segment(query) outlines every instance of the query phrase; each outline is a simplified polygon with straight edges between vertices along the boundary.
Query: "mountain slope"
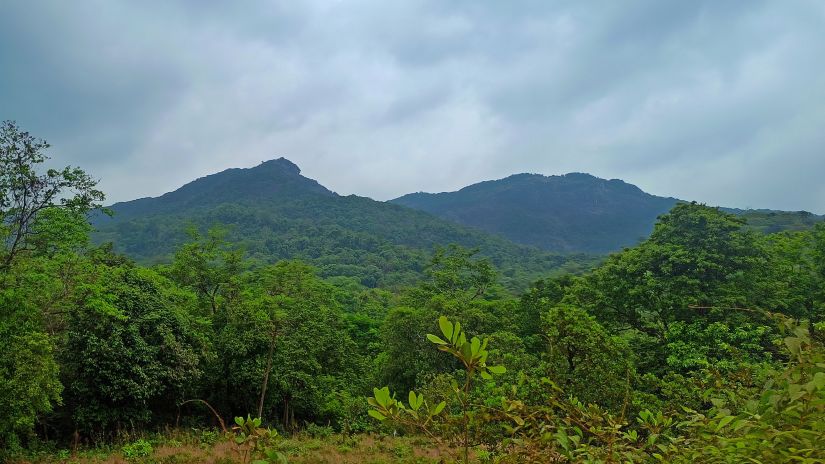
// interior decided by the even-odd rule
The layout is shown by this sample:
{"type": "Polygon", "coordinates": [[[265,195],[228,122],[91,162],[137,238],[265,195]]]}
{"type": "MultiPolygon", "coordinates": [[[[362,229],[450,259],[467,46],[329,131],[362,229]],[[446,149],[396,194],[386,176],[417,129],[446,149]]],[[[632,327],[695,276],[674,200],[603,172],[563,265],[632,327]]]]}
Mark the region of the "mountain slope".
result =
{"type": "Polygon", "coordinates": [[[143,215],[177,211],[201,207],[215,206],[224,203],[229,199],[242,199],[246,201],[264,201],[275,198],[288,198],[295,199],[318,195],[335,197],[335,193],[320,185],[317,181],[301,176],[299,167],[284,157],[264,162],[252,169],[234,168],[197,179],[173,191],[156,198],[144,198],[115,204],[111,208],[116,211],[118,220],[143,215]]]}
{"type": "Polygon", "coordinates": [[[518,243],[529,244],[553,251],[603,253],[613,251],[636,243],[649,235],[657,216],[668,211],[679,200],[654,196],[620,180],[607,180],[580,173],[573,173],[560,176],[546,176],[535,174],[518,174],[499,180],[483,182],[466,187],[458,191],[433,194],[425,193],[407,194],[391,202],[429,212],[444,218],[504,236],[518,243]]]}
{"type": "Polygon", "coordinates": [[[407,283],[417,278],[434,246],[455,243],[468,247],[477,247],[501,269],[504,283],[513,289],[569,263],[570,258],[513,243],[503,238],[447,221],[424,212],[356,196],[339,196],[312,180],[302,176],[297,166],[282,157],[248,169],[231,169],[196,180],[174,191],[157,198],[146,198],[112,205],[114,218],[99,216],[93,220],[98,231],[92,236],[97,243],[112,241],[117,250],[145,263],[168,261],[175,248],[187,240],[186,225],[190,224],[202,230],[217,225],[228,226],[228,240],[243,246],[252,258],[260,262],[270,262],[286,258],[300,258],[315,264],[325,276],[352,276],[368,286],[407,283]]]}
{"type": "MultiPolygon", "coordinates": [[[[429,212],[443,218],[503,236],[515,242],[558,252],[608,253],[637,243],[649,235],[658,216],[668,211],[680,200],[651,195],[632,185],[616,179],[608,180],[581,173],[573,173],[559,176],[546,176],[535,174],[518,174],[503,179],[477,183],[454,192],[407,194],[390,202],[429,212]]],[[[763,210],[746,210],[722,208],[746,219],[750,228],[766,233],[788,230],[800,230],[822,221],[823,217],[802,211],[794,212],[763,210]]]]}

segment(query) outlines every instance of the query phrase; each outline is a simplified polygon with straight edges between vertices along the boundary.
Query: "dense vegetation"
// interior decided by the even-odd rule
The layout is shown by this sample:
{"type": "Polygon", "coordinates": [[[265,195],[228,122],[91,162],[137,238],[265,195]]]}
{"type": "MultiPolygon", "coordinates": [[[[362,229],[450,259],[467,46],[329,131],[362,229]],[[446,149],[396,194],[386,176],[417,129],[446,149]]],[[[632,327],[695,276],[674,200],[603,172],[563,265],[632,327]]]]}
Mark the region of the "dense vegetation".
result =
{"type": "Polygon", "coordinates": [[[518,174],[503,179],[478,183],[455,192],[407,194],[391,202],[431,213],[444,218],[504,236],[516,242],[560,252],[606,253],[636,244],[650,233],[657,216],[666,212],[677,203],[677,199],[654,196],[620,180],[606,180],[582,173],[573,173],[560,176],[545,176],[537,174],[518,174]]]}
{"type": "MultiPolygon", "coordinates": [[[[582,173],[572,173],[560,176],[545,176],[537,174],[518,174],[503,179],[478,183],[454,192],[409,194],[396,199],[391,202],[431,213],[443,218],[503,236],[515,242],[558,252],[597,253],[614,252],[637,244],[651,233],[658,216],[670,210],[680,200],[652,195],[618,179],[606,180],[582,173]]],[[[728,210],[749,219],[749,226],[767,233],[788,230],[800,230],[822,221],[823,217],[805,212],[789,212],[762,210],[728,210]]]]}
{"type": "Polygon", "coordinates": [[[397,288],[417,281],[435,246],[453,243],[480,250],[481,254],[491,259],[502,272],[502,283],[510,289],[525,289],[529,282],[554,269],[576,271],[590,266],[596,259],[585,256],[562,256],[515,244],[499,237],[446,221],[422,212],[357,196],[339,196],[300,174],[298,167],[283,158],[263,163],[251,169],[232,169],[197,180],[158,198],[148,198],[112,205],[113,218],[99,213],[93,222],[99,231],[92,236],[96,243],[114,242],[116,251],[124,253],[144,264],[168,262],[176,248],[187,241],[192,228],[204,233],[215,224],[225,225],[226,240],[246,250],[247,258],[259,264],[270,264],[280,259],[300,259],[315,266],[323,277],[341,276],[354,278],[367,287],[397,288]]]}
{"type": "MultiPolygon", "coordinates": [[[[325,277],[303,260],[262,260],[237,245],[220,228],[204,233],[194,229],[186,242],[174,248],[170,262],[143,266],[106,245],[92,245],[87,217],[104,199],[89,176],[79,169],[42,170],[46,145],[7,122],[0,133],[0,213],[4,246],[0,260],[0,444],[1,458],[47,460],[92,448],[117,447],[126,459],[148,462],[202,462],[203,453],[189,461],[153,454],[157,433],[174,428],[200,434],[207,446],[224,441],[234,452],[222,462],[304,460],[292,441],[302,433],[323,439],[334,431],[346,437],[340,446],[361,453],[364,434],[407,436],[417,448],[437,450],[438,456],[401,452],[388,459],[401,462],[471,461],[480,462],[824,462],[825,453],[825,225],[770,235],[749,229],[741,217],[698,204],[683,203],[661,216],[648,240],[609,257],[590,273],[548,276],[517,295],[506,289],[492,260],[459,245],[436,248],[418,278],[390,290],[366,286],[361,278],[325,277]]],[[[180,432],[165,432],[167,446],[186,446],[180,432]]]]}

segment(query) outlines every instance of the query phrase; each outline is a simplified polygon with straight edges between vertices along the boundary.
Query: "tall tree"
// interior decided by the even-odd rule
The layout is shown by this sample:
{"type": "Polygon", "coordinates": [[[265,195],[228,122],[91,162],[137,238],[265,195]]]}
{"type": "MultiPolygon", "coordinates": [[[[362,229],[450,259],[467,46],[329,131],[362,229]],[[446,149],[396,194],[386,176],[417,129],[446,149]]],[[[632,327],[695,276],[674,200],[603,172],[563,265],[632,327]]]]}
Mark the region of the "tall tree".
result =
{"type": "Polygon", "coordinates": [[[182,285],[193,289],[209,309],[210,314],[214,315],[220,305],[231,293],[233,279],[238,276],[243,266],[242,251],[229,245],[224,239],[226,231],[220,228],[211,228],[204,237],[195,228],[190,228],[189,233],[191,241],[179,248],[169,269],[170,276],[177,282],[182,285]]]}
{"type": "Polygon", "coordinates": [[[5,245],[0,258],[0,270],[6,270],[20,253],[31,249],[33,238],[43,231],[37,230],[36,225],[41,215],[54,208],[62,208],[77,214],[85,214],[90,210],[101,206],[105,194],[95,188],[97,182],[79,168],[66,167],[61,170],[49,169],[39,172],[43,163],[49,159],[45,153],[49,146],[48,142],[36,138],[21,129],[12,121],[4,121],[0,126],[0,235],[5,245]]]}
{"type": "Polygon", "coordinates": [[[600,267],[576,286],[574,303],[587,308],[601,320],[646,331],[661,338],[674,321],[690,321],[697,317],[728,318],[738,313],[730,308],[745,307],[756,303],[753,278],[757,270],[767,262],[767,254],[756,239],[755,233],[745,230],[743,220],[735,216],[707,206],[692,203],[676,205],[670,213],[662,216],[650,238],[638,246],[612,256],[600,267]]]}

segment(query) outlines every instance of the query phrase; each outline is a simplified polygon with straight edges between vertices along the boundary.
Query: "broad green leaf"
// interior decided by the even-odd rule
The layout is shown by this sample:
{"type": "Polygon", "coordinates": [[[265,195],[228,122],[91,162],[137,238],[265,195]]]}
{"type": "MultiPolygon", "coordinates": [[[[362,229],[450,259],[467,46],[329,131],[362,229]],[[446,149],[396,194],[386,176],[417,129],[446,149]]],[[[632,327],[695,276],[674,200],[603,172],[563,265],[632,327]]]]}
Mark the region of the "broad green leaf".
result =
{"type": "Polygon", "coordinates": [[[506,373],[506,368],[503,366],[488,366],[487,368],[492,374],[496,374],[498,375],[506,373]]]}
{"type": "Polygon", "coordinates": [[[387,417],[378,411],[371,408],[368,412],[369,415],[374,418],[380,421],[384,421],[387,417]]]}
{"type": "Polygon", "coordinates": [[[801,339],[794,337],[785,337],[784,342],[790,352],[795,355],[799,353],[801,348],[801,339]]]}
{"type": "Polygon", "coordinates": [[[389,387],[384,387],[381,389],[374,388],[374,396],[377,402],[382,406],[388,406],[390,399],[389,387]]]}
{"type": "Polygon", "coordinates": [[[471,344],[467,343],[464,343],[459,345],[460,347],[461,353],[464,359],[468,361],[470,361],[473,357],[472,355],[471,344]]]}
{"type": "Polygon", "coordinates": [[[480,349],[481,345],[481,340],[477,337],[473,337],[471,340],[471,353],[473,356],[477,355],[480,349]]]}
{"type": "Polygon", "coordinates": [[[716,431],[718,432],[720,430],[728,424],[735,419],[735,416],[726,416],[721,419],[716,427],[716,431]]]}
{"type": "Polygon", "coordinates": [[[825,388],[825,372],[818,372],[814,374],[812,381],[813,385],[818,389],[822,389],[825,388]]]}
{"type": "Polygon", "coordinates": [[[445,407],[446,406],[446,402],[444,401],[442,401],[435,407],[433,412],[432,415],[436,415],[440,413],[445,407]]]}
{"type": "Polygon", "coordinates": [[[452,340],[453,334],[453,325],[445,316],[441,316],[438,321],[441,330],[443,334],[448,340],[452,340]]]}
{"type": "Polygon", "coordinates": [[[435,335],[431,334],[427,334],[426,336],[429,341],[435,344],[442,345],[448,345],[448,342],[435,335]]]}

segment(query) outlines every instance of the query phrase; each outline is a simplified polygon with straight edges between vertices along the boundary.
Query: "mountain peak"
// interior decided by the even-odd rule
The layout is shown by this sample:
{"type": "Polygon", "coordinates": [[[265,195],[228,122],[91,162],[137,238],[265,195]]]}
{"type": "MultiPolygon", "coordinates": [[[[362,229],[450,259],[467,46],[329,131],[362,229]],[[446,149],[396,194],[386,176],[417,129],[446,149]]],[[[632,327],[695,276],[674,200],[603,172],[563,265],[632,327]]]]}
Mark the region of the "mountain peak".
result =
{"type": "Polygon", "coordinates": [[[291,173],[296,175],[300,175],[301,171],[299,167],[294,163],[286,158],[282,157],[278,157],[280,158],[263,161],[257,166],[249,169],[261,169],[265,168],[269,169],[274,168],[282,169],[284,172],[291,173]]]}
{"type": "Polygon", "coordinates": [[[256,166],[248,168],[232,168],[199,178],[159,197],[141,199],[112,205],[116,213],[124,217],[142,214],[147,211],[156,211],[171,212],[193,208],[213,207],[222,204],[257,203],[266,202],[287,202],[314,196],[337,196],[334,192],[327,189],[314,180],[302,176],[300,168],[294,163],[283,157],[262,162],[256,166]]]}

